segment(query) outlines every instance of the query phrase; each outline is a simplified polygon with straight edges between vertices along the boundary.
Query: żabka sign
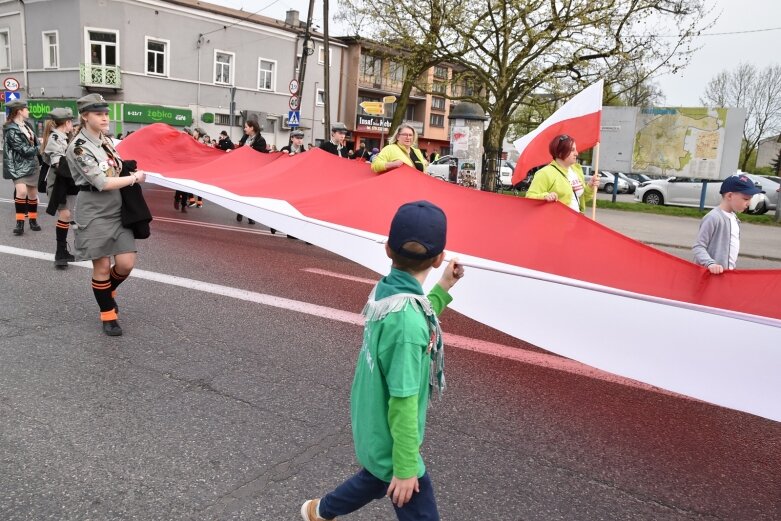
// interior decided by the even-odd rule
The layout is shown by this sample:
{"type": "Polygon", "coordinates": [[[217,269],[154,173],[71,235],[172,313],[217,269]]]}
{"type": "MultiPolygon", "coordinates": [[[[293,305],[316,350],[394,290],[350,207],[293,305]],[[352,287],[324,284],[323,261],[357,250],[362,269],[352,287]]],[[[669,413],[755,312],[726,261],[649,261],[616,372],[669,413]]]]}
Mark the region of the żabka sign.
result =
{"type": "Polygon", "coordinates": [[[192,111],[188,109],[180,109],[158,106],[153,106],[129,104],[124,104],[123,109],[123,121],[130,123],[165,123],[174,126],[185,126],[192,123],[192,111]]]}

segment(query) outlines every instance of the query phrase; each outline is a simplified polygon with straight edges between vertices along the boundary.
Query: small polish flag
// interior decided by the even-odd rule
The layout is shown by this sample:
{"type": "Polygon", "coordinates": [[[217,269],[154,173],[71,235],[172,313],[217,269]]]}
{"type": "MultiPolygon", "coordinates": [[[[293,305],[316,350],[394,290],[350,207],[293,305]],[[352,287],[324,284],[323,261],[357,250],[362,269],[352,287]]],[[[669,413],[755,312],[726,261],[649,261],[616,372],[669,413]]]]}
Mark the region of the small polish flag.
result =
{"type": "Polygon", "coordinates": [[[600,80],[578,94],[566,103],[542,123],[538,128],[515,141],[513,144],[520,153],[512,178],[512,184],[514,185],[526,178],[528,171],[532,168],[549,163],[552,159],[549,150],[549,143],[558,135],[566,134],[574,139],[579,152],[592,148],[599,141],[603,92],[603,80],[600,80]]]}

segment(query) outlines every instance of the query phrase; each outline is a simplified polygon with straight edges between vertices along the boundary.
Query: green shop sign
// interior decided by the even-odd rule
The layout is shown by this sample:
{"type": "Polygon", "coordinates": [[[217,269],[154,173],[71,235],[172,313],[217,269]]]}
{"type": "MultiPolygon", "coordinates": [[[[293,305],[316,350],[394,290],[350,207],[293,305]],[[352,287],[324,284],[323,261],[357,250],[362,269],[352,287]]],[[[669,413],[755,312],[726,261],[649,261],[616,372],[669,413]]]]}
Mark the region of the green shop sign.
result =
{"type": "Polygon", "coordinates": [[[180,109],[160,106],[129,104],[124,104],[123,109],[123,121],[126,123],[144,123],[148,124],[157,123],[163,123],[174,126],[186,126],[192,124],[192,111],[188,109],[180,109]]]}
{"type": "Polygon", "coordinates": [[[70,108],[75,118],[78,117],[77,105],[75,100],[40,99],[40,100],[31,99],[27,101],[31,119],[45,119],[48,113],[55,108],[70,108]]]}

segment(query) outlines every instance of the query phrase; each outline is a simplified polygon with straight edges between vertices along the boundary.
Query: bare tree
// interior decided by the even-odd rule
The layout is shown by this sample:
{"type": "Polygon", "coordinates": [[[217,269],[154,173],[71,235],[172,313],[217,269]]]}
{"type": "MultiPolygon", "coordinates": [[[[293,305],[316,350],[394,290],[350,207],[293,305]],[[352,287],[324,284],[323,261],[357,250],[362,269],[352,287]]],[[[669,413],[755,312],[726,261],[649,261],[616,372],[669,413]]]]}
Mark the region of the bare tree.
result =
{"type": "Polygon", "coordinates": [[[781,65],[771,65],[760,71],[752,64],[742,63],[732,71],[721,71],[708,84],[700,100],[703,104],[716,107],[745,108],[746,118],[743,128],[741,170],[746,170],[751,156],[757,149],[760,140],[781,130],[781,65]]]}
{"type": "MultiPolygon", "coordinates": [[[[706,0],[475,0],[468,2],[449,0],[428,0],[418,3],[383,0],[349,0],[343,5],[357,16],[373,12],[377,15],[371,23],[375,38],[384,36],[379,27],[387,28],[386,36],[394,36],[408,48],[425,48],[420,57],[432,57],[427,63],[450,62],[463,71],[453,82],[471,81],[475,88],[451,88],[448,98],[478,103],[491,118],[483,138],[487,156],[498,155],[503,140],[512,124],[521,123],[518,108],[537,105],[536,98],[561,99],[570,96],[602,77],[607,77],[619,63],[638,63],[649,74],[674,71],[685,64],[692,50],[691,41],[707,24],[706,0]],[[439,25],[434,28],[430,14],[437,12],[439,25]],[[402,14],[397,6],[403,4],[412,6],[402,14]]],[[[489,184],[495,176],[488,175],[489,184]]]]}

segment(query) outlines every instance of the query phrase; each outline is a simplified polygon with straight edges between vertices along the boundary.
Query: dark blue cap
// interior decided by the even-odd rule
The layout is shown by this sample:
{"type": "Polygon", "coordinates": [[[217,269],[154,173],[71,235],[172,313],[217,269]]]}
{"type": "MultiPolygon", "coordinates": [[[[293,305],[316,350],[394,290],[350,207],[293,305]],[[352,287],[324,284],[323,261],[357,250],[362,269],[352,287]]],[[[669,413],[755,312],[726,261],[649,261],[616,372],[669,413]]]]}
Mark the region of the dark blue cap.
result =
{"type": "Polygon", "coordinates": [[[428,259],[439,255],[445,248],[447,229],[447,220],[443,211],[438,207],[427,201],[417,201],[403,204],[397,211],[392,221],[388,239],[388,244],[391,250],[404,257],[415,259],[428,259]],[[416,242],[420,244],[426,249],[426,253],[417,253],[405,250],[401,247],[407,242],[416,242]]]}
{"type": "Polygon", "coordinates": [[[723,182],[720,189],[720,194],[724,194],[730,192],[737,192],[752,196],[761,192],[761,190],[757,188],[752,180],[747,175],[739,174],[726,178],[723,182]]]}

